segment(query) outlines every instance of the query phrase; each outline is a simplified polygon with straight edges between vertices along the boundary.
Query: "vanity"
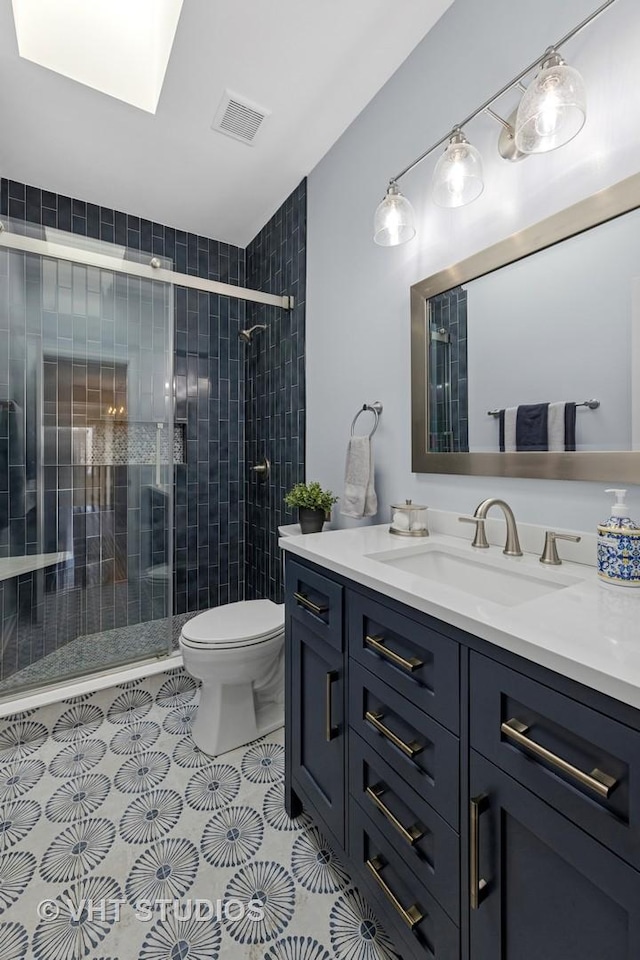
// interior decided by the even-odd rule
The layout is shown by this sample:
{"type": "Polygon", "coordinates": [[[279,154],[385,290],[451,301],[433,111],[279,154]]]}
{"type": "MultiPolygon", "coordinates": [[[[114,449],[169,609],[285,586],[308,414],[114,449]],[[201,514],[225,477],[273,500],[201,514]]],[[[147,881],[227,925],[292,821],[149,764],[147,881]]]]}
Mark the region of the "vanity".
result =
{"type": "Polygon", "coordinates": [[[490,550],[474,550],[456,517],[437,512],[429,537],[419,544],[389,535],[387,525],[338,531],[282,540],[286,561],[286,803],[289,815],[311,814],[373,906],[403,960],[636,960],[640,955],[640,595],[600,584],[593,566],[572,562],[546,568],[524,543],[524,557],[505,557],[494,534],[490,550]]]}

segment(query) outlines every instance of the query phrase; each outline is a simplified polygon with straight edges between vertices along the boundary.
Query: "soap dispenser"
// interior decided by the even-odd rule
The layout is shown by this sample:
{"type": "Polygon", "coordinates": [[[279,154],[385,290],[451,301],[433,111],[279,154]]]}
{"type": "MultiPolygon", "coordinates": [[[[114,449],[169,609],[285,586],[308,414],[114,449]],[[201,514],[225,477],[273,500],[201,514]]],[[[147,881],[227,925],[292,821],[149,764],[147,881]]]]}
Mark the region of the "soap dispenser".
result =
{"type": "Polygon", "coordinates": [[[625,501],[626,489],[608,489],[606,492],[615,494],[616,500],[612,507],[611,516],[603,523],[598,526],[597,557],[598,575],[605,583],[631,587],[640,587],[640,524],[631,520],[625,501]]]}

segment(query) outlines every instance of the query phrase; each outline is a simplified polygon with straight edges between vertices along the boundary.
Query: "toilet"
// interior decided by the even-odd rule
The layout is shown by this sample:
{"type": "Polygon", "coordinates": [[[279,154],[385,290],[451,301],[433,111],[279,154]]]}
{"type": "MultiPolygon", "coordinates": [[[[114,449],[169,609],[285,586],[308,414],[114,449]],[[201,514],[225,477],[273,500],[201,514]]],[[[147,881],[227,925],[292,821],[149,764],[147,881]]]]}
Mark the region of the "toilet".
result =
{"type": "Polygon", "coordinates": [[[230,603],[199,614],[183,625],[179,646],[186,671],[202,682],[199,704],[192,729],[192,737],[197,747],[206,754],[215,756],[245,744],[277,729],[284,723],[284,605],[278,605],[269,600],[253,600],[230,603]]]}

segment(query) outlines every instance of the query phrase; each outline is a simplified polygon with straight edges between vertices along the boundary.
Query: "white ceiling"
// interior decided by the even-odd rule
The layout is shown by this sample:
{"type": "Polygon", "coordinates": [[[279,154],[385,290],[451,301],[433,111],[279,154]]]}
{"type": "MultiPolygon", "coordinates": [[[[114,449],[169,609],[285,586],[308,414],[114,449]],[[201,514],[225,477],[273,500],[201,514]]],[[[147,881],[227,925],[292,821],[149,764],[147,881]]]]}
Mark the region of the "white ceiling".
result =
{"type": "Polygon", "coordinates": [[[19,57],[10,0],[0,0],[0,174],[11,178],[245,247],[304,176],[310,171],[454,0],[213,0],[185,0],[156,113],[152,115],[19,57]],[[210,130],[225,87],[272,111],[252,147],[210,130]]]}

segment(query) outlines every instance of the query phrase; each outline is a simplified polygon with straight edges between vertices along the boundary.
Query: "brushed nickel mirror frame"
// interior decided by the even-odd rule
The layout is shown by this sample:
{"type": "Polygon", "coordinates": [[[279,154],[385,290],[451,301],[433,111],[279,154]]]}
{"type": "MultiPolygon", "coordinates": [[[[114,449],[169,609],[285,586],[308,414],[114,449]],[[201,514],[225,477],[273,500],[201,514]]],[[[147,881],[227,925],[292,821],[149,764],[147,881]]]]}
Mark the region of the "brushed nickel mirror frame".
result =
{"type": "Polygon", "coordinates": [[[411,286],[411,384],[412,406],[412,472],[421,473],[597,481],[640,484],[640,451],[572,452],[520,452],[432,453],[428,451],[429,405],[427,371],[427,305],[430,298],[459,285],[480,277],[640,207],[640,173],[631,176],[529,227],[430,277],[411,286]]]}

